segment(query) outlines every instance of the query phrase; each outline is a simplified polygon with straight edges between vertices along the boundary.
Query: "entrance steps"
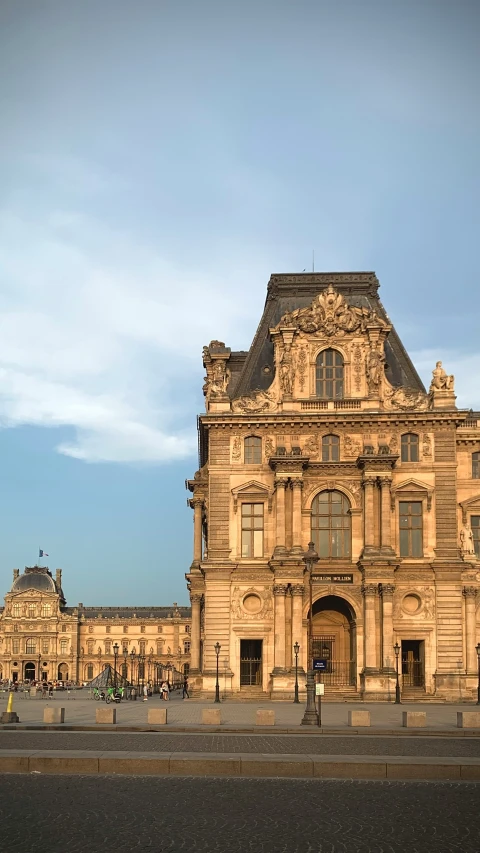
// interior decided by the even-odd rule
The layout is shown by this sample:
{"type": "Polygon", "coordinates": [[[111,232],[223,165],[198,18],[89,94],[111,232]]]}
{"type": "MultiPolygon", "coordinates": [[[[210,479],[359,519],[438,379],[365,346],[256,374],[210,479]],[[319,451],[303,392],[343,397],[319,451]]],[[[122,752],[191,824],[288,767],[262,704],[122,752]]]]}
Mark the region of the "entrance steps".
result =
{"type": "Polygon", "coordinates": [[[401,691],[401,703],[413,702],[411,703],[418,702],[445,703],[446,702],[445,698],[426,693],[423,689],[406,689],[401,691]]]}
{"type": "Polygon", "coordinates": [[[322,697],[322,701],[331,702],[348,702],[363,701],[355,686],[330,687],[326,684],[324,696],[322,697]]]}

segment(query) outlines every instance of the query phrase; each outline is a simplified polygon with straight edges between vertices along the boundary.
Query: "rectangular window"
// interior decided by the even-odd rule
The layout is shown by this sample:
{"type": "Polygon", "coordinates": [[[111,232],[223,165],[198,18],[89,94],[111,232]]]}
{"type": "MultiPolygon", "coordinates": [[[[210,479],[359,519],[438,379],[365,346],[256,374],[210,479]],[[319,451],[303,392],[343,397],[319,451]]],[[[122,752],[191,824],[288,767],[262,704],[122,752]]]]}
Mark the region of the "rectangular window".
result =
{"type": "Polygon", "coordinates": [[[139,642],[140,654],[143,654],[144,656],[146,649],[146,642],[142,640],[142,641],[139,642]]]}
{"type": "Polygon", "coordinates": [[[110,633],[111,631],[111,626],[107,625],[106,628],[106,633],[110,633]]]}
{"type": "Polygon", "coordinates": [[[474,452],[472,455],[472,479],[480,479],[480,452],[474,452]]]}
{"type": "Polygon", "coordinates": [[[62,630],[61,628],[62,632],[64,632],[65,633],[67,629],[67,626],[66,625],[62,625],[62,630]]]}
{"type": "Polygon", "coordinates": [[[410,502],[400,502],[399,507],[400,548],[400,556],[405,557],[419,558],[423,557],[423,509],[421,501],[414,501],[410,502]]]}
{"type": "Polygon", "coordinates": [[[29,654],[35,654],[37,649],[36,639],[28,638],[26,641],[26,653],[29,654]]]}
{"type": "Polygon", "coordinates": [[[480,516],[471,516],[470,520],[473,537],[474,548],[476,556],[480,559],[480,516]]]}
{"type": "Polygon", "coordinates": [[[42,642],[42,651],[44,654],[48,654],[49,652],[49,640],[47,639],[43,639],[42,642]]]}
{"type": "Polygon", "coordinates": [[[110,655],[111,653],[111,643],[108,639],[108,641],[105,641],[105,653],[106,655],[110,655]]]}
{"type": "Polygon", "coordinates": [[[86,669],[87,673],[87,679],[89,680],[93,679],[93,665],[89,664],[86,669]]]}
{"type": "Polygon", "coordinates": [[[250,558],[263,557],[264,508],[264,504],[242,504],[242,532],[241,536],[242,540],[241,547],[241,551],[242,557],[250,558]]]}
{"type": "Polygon", "coordinates": [[[186,654],[190,652],[190,643],[189,641],[185,641],[184,644],[184,653],[186,654]]]}
{"type": "Polygon", "coordinates": [[[20,651],[20,640],[18,639],[13,639],[12,644],[12,650],[13,654],[18,654],[20,651]]]}
{"type": "Polygon", "coordinates": [[[49,617],[51,614],[51,608],[50,604],[43,604],[42,606],[41,613],[42,617],[49,617]]]}
{"type": "Polygon", "coordinates": [[[186,625],[185,628],[185,633],[190,633],[191,629],[191,626],[190,625],[186,625]]]}
{"type": "Polygon", "coordinates": [[[20,604],[17,603],[13,605],[12,612],[13,617],[20,617],[21,615],[21,611],[20,604]]]}
{"type": "Polygon", "coordinates": [[[68,641],[66,640],[61,640],[60,645],[60,652],[63,656],[64,655],[68,653],[68,641]]]}

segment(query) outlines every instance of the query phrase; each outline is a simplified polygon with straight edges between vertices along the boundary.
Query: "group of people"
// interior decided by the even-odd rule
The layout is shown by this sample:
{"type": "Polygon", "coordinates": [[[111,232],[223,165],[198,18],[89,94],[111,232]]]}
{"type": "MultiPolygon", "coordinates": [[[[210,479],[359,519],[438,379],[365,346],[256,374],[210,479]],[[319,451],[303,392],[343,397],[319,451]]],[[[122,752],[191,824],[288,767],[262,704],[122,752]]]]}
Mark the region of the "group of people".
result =
{"type": "MultiPolygon", "coordinates": [[[[164,701],[168,701],[171,689],[170,685],[167,681],[163,681],[161,685],[160,692],[164,701]]],[[[182,699],[189,698],[188,685],[188,679],[185,675],[183,682],[182,699]]]]}

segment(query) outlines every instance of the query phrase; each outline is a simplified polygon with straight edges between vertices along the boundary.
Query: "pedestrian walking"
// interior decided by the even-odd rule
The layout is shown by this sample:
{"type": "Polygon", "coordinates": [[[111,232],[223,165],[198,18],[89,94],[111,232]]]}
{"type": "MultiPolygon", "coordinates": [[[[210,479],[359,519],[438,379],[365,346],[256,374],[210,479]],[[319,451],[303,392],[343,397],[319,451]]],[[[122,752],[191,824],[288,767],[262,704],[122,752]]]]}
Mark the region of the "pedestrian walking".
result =
{"type": "Polygon", "coordinates": [[[183,682],[183,686],[182,699],[189,698],[188,685],[188,680],[186,676],[185,675],[183,682]]]}
{"type": "Polygon", "coordinates": [[[143,692],[144,696],[143,695],[143,700],[146,701],[148,700],[148,687],[146,683],[143,688],[143,692]]]}
{"type": "Polygon", "coordinates": [[[169,689],[168,684],[165,680],[162,685],[162,694],[163,700],[168,701],[169,697],[169,689]]]}

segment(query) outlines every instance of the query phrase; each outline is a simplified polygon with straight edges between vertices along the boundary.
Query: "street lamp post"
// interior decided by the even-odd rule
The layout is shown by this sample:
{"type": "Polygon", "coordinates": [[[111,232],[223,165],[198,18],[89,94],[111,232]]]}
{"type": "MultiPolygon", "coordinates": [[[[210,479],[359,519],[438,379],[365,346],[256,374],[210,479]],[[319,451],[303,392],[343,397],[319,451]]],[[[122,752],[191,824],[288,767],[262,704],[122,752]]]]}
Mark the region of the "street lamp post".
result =
{"type": "Polygon", "coordinates": [[[476,647],[477,656],[478,660],[478,675],[477,696],[477,705],[480,705],[480,642],[479,642],[476,647]]]}
{"type": "Polygon", "coordinates": [[[113,646],[114,656],[114,687],[116,690],[117,686],[117,672],[116,668],[117,664],[117,657],[119,649],[119,645],[115,642],[113,646]]]}
{"type": "Polygon", "coordinates": [[[307,551],[303,557],[309,576],[309,610],[308,633],[308,654],[307,677],[307,703],[304,716],[301,722],[302,725],[318,725],[319,718],[316,710],[315,693],[315,673],[313,669],[313,630],[312,625],[313,611],[313,600],[312,579],[313,567],[319,558],[314,548],[314,543],[310,541],[307,551]]]}
{"type": "Polygon", "coordinates": [[[214,647],[216,655],[216,675],[215,698],[215,703],[220,703],[219,682],[219,657],[221,649],[221,646],[217,640],[217,642],[214,647]]]}
{"type": "MultiPolygon", "coordinates": [[[[131,663],[131,671],[130,675],[131,675],[130,681],[131,681],[132,688],[134,688],[134,676],[135,666],[134,668],[136,652],[134,647],[131,651],[130,655],[131,663]]],[[[130,694],[131,698],[133,698],[133,691],[134,693],[133,689],[130,694]]]]}
{"type": "Polygon", "coordinates": [[[38,659],[38,682],[42,681],[41,680],[41,655],[39,652],[38,659]]]}
{"type": "Polygon", "coordinates": [[[294,646],[295,662],[295,678],[294,699],[294,703],[299,703],[298,675],[298,656],[300,648],[299,643],[295,642],[294,646]]]}
{"type": "Polygon", "coordinates": [[[394,646],[395,657],[396,663],[396,676],[395,699],[395,704],[401,704],[400,688],[399,679],[399,660],[400,646],[397,641],[394,646]]]}

